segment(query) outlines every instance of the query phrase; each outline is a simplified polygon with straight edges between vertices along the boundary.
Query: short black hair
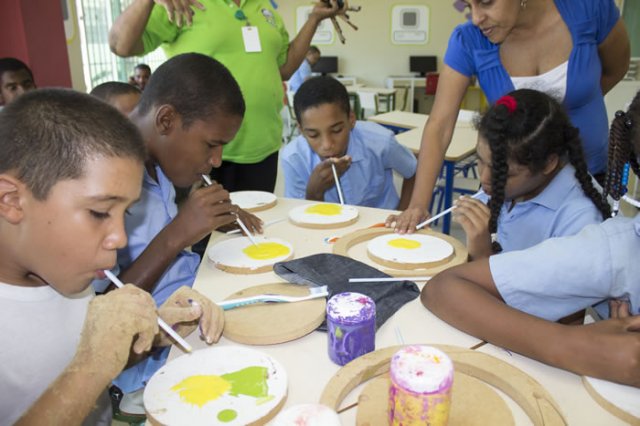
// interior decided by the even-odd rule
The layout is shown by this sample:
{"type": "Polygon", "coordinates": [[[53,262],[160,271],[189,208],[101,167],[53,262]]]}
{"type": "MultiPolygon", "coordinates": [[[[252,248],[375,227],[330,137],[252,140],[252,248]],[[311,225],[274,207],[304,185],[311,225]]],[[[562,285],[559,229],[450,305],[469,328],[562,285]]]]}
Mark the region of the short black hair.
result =
{"type": "Polygon", "coordinates": [[[6,72],[10,71],[17,72],[15,71],[25,70],[28,72],[32,80],[35,81],[31,69],[23,62],[18,59],[11,57],[0,58],[0,77],[6,72]]]}
{"type": "Polygon", "coordinates": [[[111,81],[100,84],[92,89],[90,93],[93,96],[108,102],[115,96],[125,95],[130,94],[135,94],[140,95],[142,92],[137,87],[127,83],[119,82],[115,81],[111,81]]]}
{"type": "Polygon", "coordinates": [[[351,112],[348,93],[344,85],[334,78],[327,76],[320,76],[318,77],[310,78],[301,85],[294,95],[294,109],[297,121],[301,124],[301,116],[307,109],[319,106],[323,104],[338,104],[347,115],[351,112]]]}
{"type": "Polygon", "coordinates": [[[205,120],[218,113],[226,114],[243,117],[245,112],[245,103],[239,86],[227,68],[219,62],[205,55],[194,53],[188,53],[175,56],[168,60],[156,69],[145,88],[137,108],[140,114],[146,114],[155,106],[168,104],[173,106],[180,115],[184,126],[188,126],[197,120],[205,120]]]}
{"type": "Polygon", "coordinates": [[[77,179],[83,176],[87,160],[98,157],[110,157],[131,158],[143,163],[146,157],[145,146],[137,128],[126,118],[114,108],[104,102],[89,95],[66,89],[40,89],[28,92],[4,108],[0,115],[0,173],[12,172],[28,187],[36,199],[42,200],[46,199],[52,187],[59,181],[69,179],[77,179]]]}
{"type": "Polygon", "coordinates": [[[147,70],[151,75],[151,69],[149,65],[142,63],[138,64],[134,67],[134,71],[136,69],[142,69],[147,70]]]}

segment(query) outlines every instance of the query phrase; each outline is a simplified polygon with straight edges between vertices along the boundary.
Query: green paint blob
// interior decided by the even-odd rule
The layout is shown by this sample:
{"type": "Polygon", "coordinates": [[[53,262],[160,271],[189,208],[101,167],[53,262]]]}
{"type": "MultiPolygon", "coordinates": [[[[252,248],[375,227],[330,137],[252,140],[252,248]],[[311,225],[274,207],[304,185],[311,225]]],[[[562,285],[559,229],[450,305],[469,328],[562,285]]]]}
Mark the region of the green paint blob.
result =
{"type": "Polygon", "coordinates": [[[224,422],[229,422],[234,420],[237,416],[237,412],[234,410],[228,409],[226,409],[219,412],[217,417],[219,421],[224,422]]]}
{"type": "Polygon", "coordinates": [[[231,384],[231,388],[228,393],[233,396],[237,396],[241,394],[256,398],[265,398],[269,396],[268,383],[267,385],[268,372],[266,367],[254,366],[220,376],[231,384]]]}
{"type": "Polygon", "coordinates": [[[340,327],[336,327],[334,332],[334,336],[338,339],[341,339],[343,337],[343,333],[340,327]]]}

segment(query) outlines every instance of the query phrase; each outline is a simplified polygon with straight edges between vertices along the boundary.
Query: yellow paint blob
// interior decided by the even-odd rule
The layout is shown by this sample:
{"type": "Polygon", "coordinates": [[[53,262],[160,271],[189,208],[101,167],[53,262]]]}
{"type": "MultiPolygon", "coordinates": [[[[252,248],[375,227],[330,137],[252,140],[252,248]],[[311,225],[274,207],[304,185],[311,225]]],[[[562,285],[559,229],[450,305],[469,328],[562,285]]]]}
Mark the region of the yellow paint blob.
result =
{"type": "Polygon", "coordinates": [[[395,248],[406,249],[410,250],[418,248],[421,246],[421,243],[417,241],[409,239],[403,238],[396,238],[398,239],[393,239],[388,241],[388,245],[395,248]]]}
{"type": "Polygon", "coordinates": [[[290,249],[286,246],[282,244],[273,242],[268,242],[264,243],[260,243],[256,245],[251,245],[242,250],[249,257],[256,260],[264,260],[273,259],[278,257],[287,255],[290,253],[290,249]]]}
{"type": "Polygon", "coordinates": [[[221,377],[213,375],[195,375],[187,378],[171,388],[171,390],[177,392],[180,396],[181,400],[187,403],[201,407],[207,403],[215,400],[219,398],[231,388],[231,383],[221,377]]]}
{"type": "Polygon", "coordinates": [[[309,207],[305,209],[305,213],[310,214],[314,214],[326,216],[334,216],[342,214],[342,206],[338,204],[317,204],[309,207]]]}

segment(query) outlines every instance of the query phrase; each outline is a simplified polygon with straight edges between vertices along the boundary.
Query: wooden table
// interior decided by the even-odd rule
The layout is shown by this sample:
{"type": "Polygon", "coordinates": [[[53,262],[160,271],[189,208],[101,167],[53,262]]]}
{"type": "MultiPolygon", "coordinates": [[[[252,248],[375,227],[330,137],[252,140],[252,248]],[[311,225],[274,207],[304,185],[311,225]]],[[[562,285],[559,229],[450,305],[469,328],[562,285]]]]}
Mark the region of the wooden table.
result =
{"type": "MultiPolygon", "coordinates": [[[[453,199],[455,164],[460,161],[474,154],[477,141],[477,133],[470,120],[474,114],[462,110],[453,133],[451,142],[446,152],[443,165],[444,185],[444,209],[451,207],[453,199]]],[[[367,119],[393,129],[405,129],[396,135],[397,140],[417,155],[419,153],[423,130],[429,115],[412,113],[401,111],[394,111],[389,113],[380,114],[367,119]]],[[[448,215],[443,218],[443,232],[449,235],[452,218],[448,215]]]]}
{"type": "MultiPolygon", "coordinates": [[[[276,345],[252,347],[274,357],[286,368],[289,379],[289,394],[284,408],[295,404],[318,402],[326,383],[341,368],[329,360],[327,352],[327,334],[317,331],[294,341],[276,345]]],[[[454,345],[469,348],[479,343],[477,339],[462,332],[441,321],[422,306],[418,298],[403,307],[380,328],[376,336],[376,345],[378,349],[404,343],[425,343],[454,345]]],[[[599,424],[616,425],[621,423],[602,409],[586,394],[577,376],[527,360],[503,355],[496,349],[498,357],[514,364],[541,381],[557,399],[571,424],[599,424]]],[[[293,245],[296,258],[318,253],[330,253],[333,247],[323,241],[324,237],[332,235],[340,236],[382,222],[392,211],[359,207],[360,217],[356,223],[344,228],[330,230],[302,229],[286,221],[266,227],[265,236],[282,238],[293,245]]],[[[193,287],[216,302],[239,290],[264,283],[283,282],[280,278],[272,272],[253,275],[237,275],[226,273],[215,268],[205,258],[198,271],[193,287]]],[[[274,208],[256,213],[266,222],[287,217],[288,211],[308,201],[279,198],[274,208]]],[[[528,424],[528,418],[509,398],[506,403],[511,407],[517,425],[528,424]]],[[[340,414],[344,426],[354,425],[356,410],[351,409],[340,414]]],[[[354,247],[352,257],[370,264],[365,255],[363,247],[354,247]]],[[[194,332],[187,340],[197,349],[205,347],[194,332]]],[[[343,407],[356,401],[359,387],[343,401],[343,407]]],[[[231,236],[214,232],[209,245],[231,236]]],[[[218,345],[238,345],[222,337],[218,345]]],[[[181,350],[172,348],[170,358],[181,355],[181,350]]]]}

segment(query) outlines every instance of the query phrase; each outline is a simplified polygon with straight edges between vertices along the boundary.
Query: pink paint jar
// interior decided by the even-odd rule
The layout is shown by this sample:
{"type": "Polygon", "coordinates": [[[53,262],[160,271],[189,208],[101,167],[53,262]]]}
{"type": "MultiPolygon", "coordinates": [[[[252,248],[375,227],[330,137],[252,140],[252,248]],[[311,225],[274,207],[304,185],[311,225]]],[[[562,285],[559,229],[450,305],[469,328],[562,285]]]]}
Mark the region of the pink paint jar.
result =
{"type": "Polygon", "coordinates": [[[391,358],[390,373],[389,408],[389,425],[411,426],[415,425],[444,426],[448,421],[451,402],[451,394],[454,370],[452,361],[444,352],[429,346],[414,345],[403,348],[391,358]]]}

